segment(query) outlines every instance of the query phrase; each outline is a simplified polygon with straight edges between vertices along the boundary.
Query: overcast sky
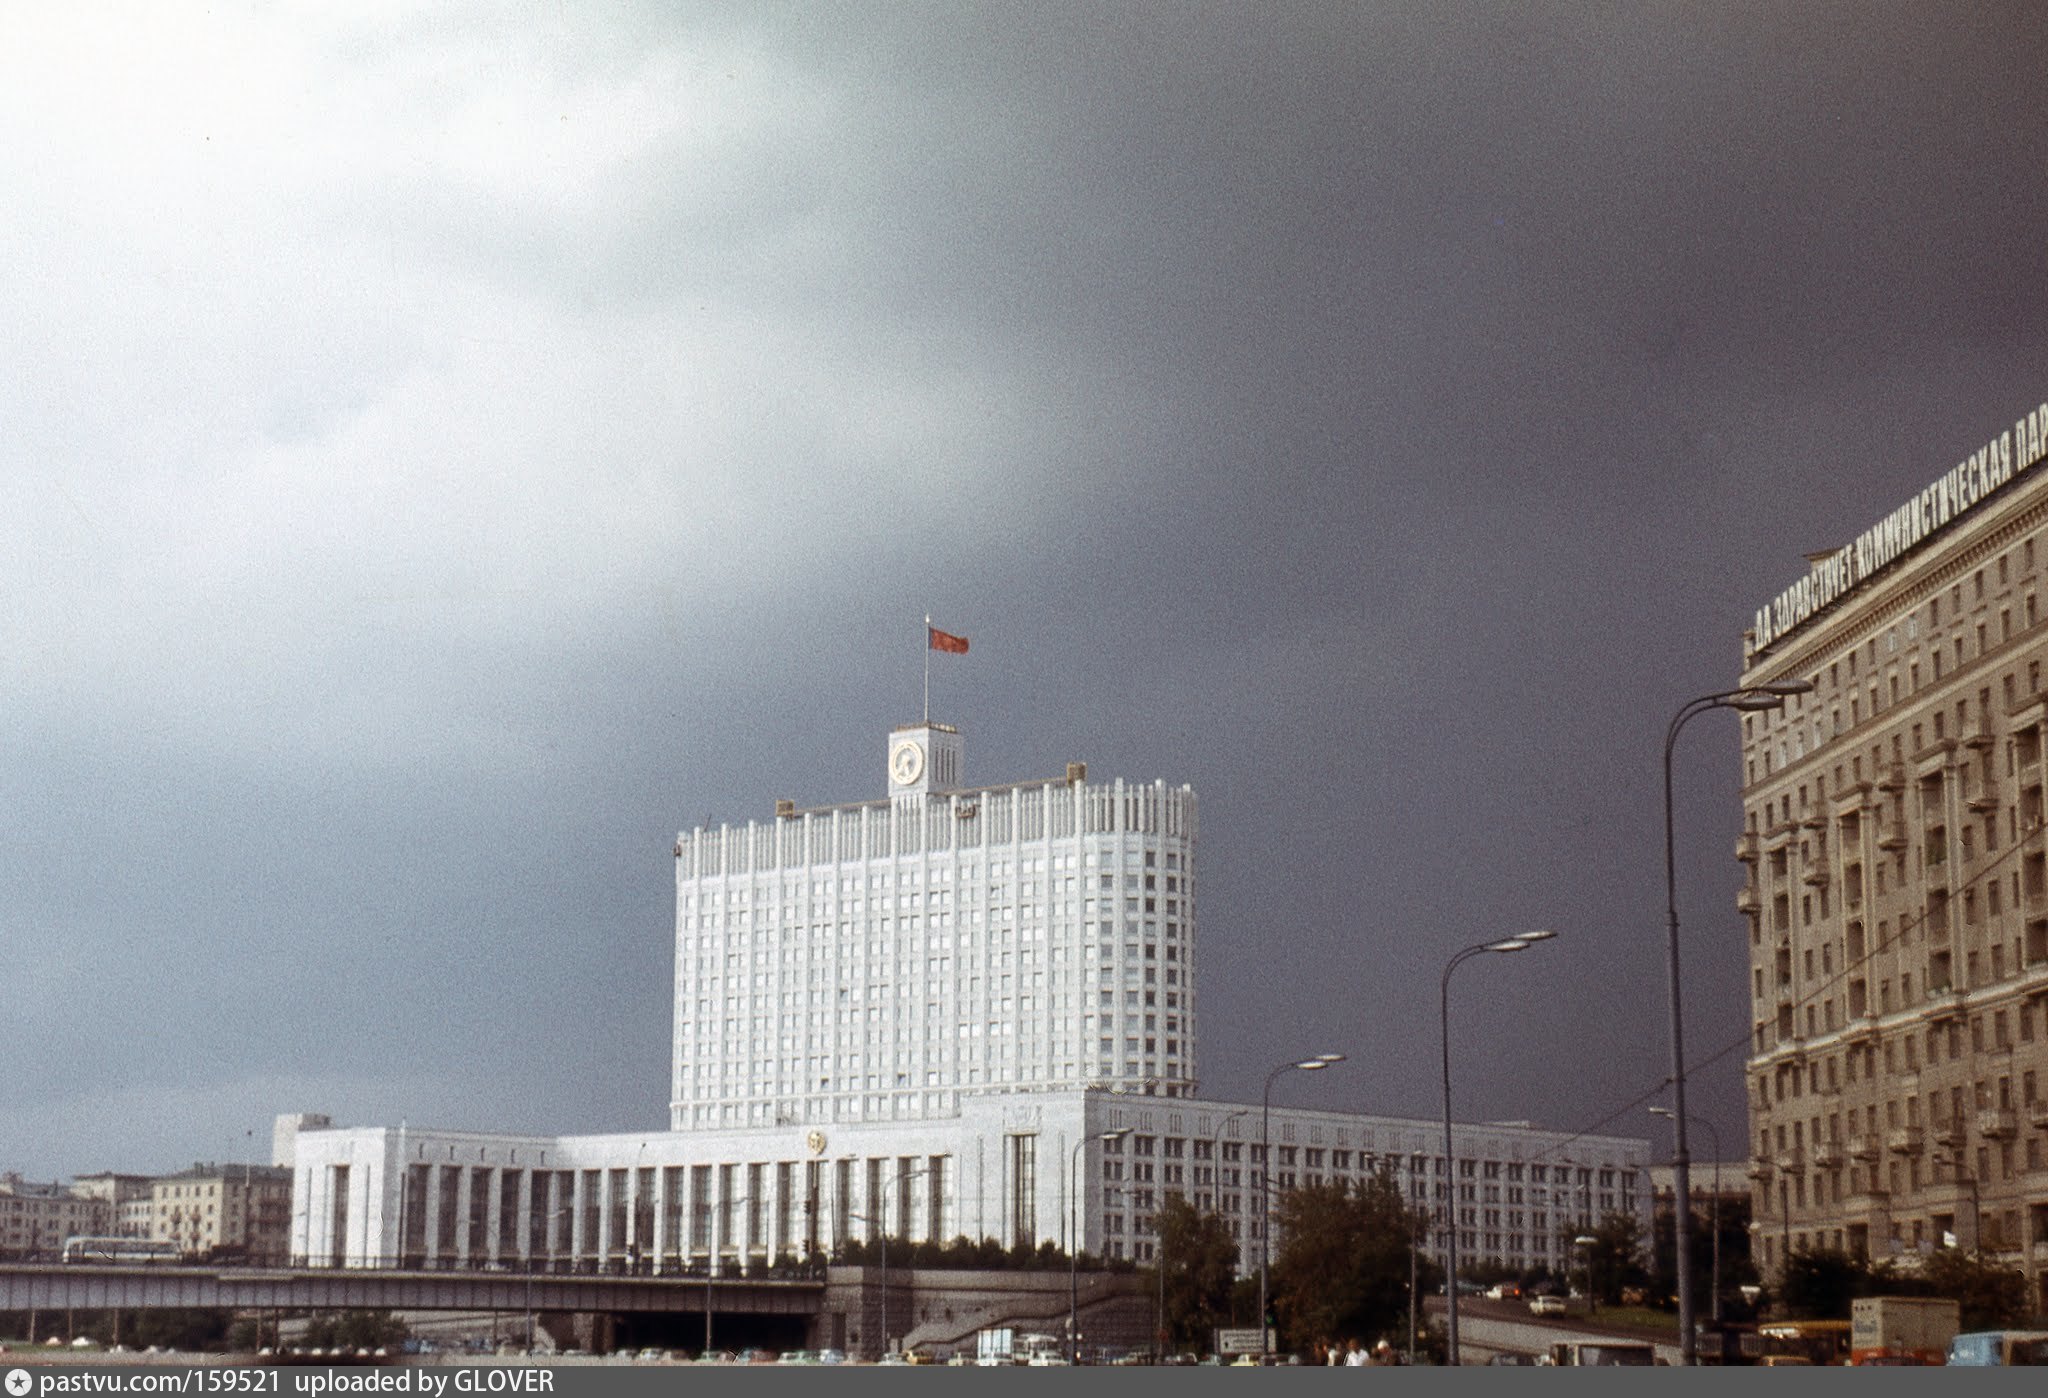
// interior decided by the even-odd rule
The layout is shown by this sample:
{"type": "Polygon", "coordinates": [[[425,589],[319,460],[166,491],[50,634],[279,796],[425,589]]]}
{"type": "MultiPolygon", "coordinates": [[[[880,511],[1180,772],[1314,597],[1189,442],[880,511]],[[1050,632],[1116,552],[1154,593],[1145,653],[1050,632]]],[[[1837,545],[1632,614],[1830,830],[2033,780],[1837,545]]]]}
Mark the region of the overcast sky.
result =
{"type": "MultiPolygon", "coordinates": [[[[963,728],[976,784],[1060,774],[1193,784],[1201,800],[1197,1059],[1204,1093],[1248,1097],[1291,1055],[1345,1051],[1344,1069],[1286,1085],[1282,1100],[1426,1117],[1438,1111],[1438,975],[1462,946],[1541,925],[1557,942],[1463,965],[1452,988],[1458,1114],[1666,1138],[1636,1102],[1668,1073],[1660,758],[1665,723],[1687,698],[1734,685],[1753,608],[2048,395],[2047,26],[2025,5],[503,4],[30,6],[0,42],[0,705],[0,1165],[41,1177],[265,1156],[273,1113],[317,1109],[345,1122],[575,1132],[665,1124],[677,829],[883,794],[884,731],[919,714],[924,613],[973,645],[934,664],[933,715],[963,728]]],[[[1737,722],[1710,714],[1685,730],[1677,813],[1694,1103],[1740,1153],[1746,952],[1739,917],[1737,722]]]]}

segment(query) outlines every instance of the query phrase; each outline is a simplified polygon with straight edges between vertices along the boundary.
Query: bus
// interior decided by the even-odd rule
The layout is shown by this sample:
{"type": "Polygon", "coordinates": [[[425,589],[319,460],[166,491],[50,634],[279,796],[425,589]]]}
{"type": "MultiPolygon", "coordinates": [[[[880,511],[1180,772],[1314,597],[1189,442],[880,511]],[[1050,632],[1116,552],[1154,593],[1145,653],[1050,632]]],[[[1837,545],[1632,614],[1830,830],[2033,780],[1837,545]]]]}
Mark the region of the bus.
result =
{"type": "Polygon", "coordinates": [[[1788,1365],[1836,1366],[1848,1363],[1850,1351],[1851,1322],[1843,1320],[1787,1320],[1759,1324],[1755,1332],[1757,1347],[1755,1362],[1765,1365],[1788,1365]]]}
{"type": "Polygon", "coordinates": [[[177,1261],[180,1255],[176,1243],[124,1237],[73,1236],[64,1242],[61,1258],[64,1263],[148,1263],[177,1261]]]}

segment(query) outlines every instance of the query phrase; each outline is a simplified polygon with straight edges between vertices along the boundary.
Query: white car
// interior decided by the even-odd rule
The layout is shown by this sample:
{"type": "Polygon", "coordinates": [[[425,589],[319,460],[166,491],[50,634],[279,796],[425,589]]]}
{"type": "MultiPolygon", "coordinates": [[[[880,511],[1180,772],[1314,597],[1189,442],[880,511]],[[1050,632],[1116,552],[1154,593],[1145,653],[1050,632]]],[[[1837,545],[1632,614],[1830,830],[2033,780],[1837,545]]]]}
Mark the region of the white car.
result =
{"type": "Polygon", "coordinates": [[[1541,1316],[1562,1315],[1567,1313],[1568,1307],[1564,1298],[1552,1295],[1545,1295],[1532,1298],[1529,1302],[1529,1308],[1532,1314],[1541,1316]]]}

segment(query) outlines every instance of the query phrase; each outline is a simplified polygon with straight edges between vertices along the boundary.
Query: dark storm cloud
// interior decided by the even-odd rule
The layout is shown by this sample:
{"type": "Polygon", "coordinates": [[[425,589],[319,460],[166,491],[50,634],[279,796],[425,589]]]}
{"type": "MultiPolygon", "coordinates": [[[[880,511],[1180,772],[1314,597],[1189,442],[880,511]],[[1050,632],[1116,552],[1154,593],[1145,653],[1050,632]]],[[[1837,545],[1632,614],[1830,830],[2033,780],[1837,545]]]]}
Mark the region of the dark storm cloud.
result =
{"type": "MultiPolygon", "coordinates": [[[[58,19],[9,66],[13,260],[0,285],[20,313],[5,485],[10,790],[0,880],[24,989],[0,1010],[0,1133],[31,1172],[162,1166],[232,1150],[274,1110],[526,1129],[612,1129],[661,1120],[665,1103],[674,829],[876,793],[883,729],[918,712],[923,613],[975,640],[934,672],[934,711],[966,729],[973,781],[1058,772],[1191,782],[1203,799],[1199,1063],[1207,1092],[1250,1094],[1280,1058],[1332,1046],[1352,1060],[1312,1091],[1372,1111],[1432,1112],[1438,972],[1468,942],[1547,924],[1557,943],[1462,969],[1452,997],[1461,1113],[1587,1126],[1657,1085],[1665,1070],[1659,742],[1681,701],[1733,683],[1748,615],[1801,571],[2044,396],[2038,27],[2024,8],[1037,6],[391,11],[323,26],[228,10],[125,36],[58,19]]],[[[1689,728],[1677,772],[1690,1039],[1700,1061],[1745,1033],[1733,723],[1689,728]]],[[[1739,1053],[1703,1065],[1694,1096],[1734,1140],[1742,1123],[1739,1053]]]]}

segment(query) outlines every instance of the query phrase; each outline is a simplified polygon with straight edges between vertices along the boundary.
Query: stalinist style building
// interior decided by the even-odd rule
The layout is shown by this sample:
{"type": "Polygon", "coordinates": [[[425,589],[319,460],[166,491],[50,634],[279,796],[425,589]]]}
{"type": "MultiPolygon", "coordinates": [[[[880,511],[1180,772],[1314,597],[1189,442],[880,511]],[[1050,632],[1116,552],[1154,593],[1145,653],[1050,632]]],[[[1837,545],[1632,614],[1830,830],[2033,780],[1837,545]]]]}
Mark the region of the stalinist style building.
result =
{"type": "MultiPolygon", "coordinates": [[[[878,799],[809,809],[778,801],[764,820],[685,832],[676,839],[675,1005],[667,1127],[575,1137],[413,1127],[338,1127],[310,1113],[281,1123],[278,1152],[294,1167],[292,1256],[324,1265],[754,1268],[859,1238],[984,1239],[1146,1261],[1154,1255],[1153,1216],[1172,1193],[1221,1216],[1239,1242],[1241,1269],[1257,1267],[1266,1158],[1259,1105],[1197,1098],[1197,804],[1189,787],[1092,780],[1078,761],[1058,776],[992,786],[968,785],[963,735],[952,726],[921,720],[883,735],[878,799]]],[[[1456,1219],[1463,1258],[1564,1267],[1571,1237],[1613,1212],[1651,1216],[1645,1141],[1559,1133],[1516,1122],[1458,1126],[1455,1161],[1441,1156],[1441,1123],[1277,1106],[1271,1116],[1271,1193],[1390,1170],[1410,1200],[1456,1219]]],[[[1353,1104],[1373,1091],[1362,1063],[1317,1073],[1318,1096],[1353,1104]]],[[[1304,1044],[1282,1025],[1250,1051],[1258,1068],[1345,1044],[1304,1044]]]]}
{"type": "Polygon", "coordinates": [[[1735,852],[1748,871],[1738,904],[1748,927],[1754,1013],[1748,1064],[1756,1254],[1767,1275],[1798,1249],[1836,1248],[1877,1260],[1910,1258],[1947,1245],[1979,1250],[2025,1271],[2035,1307],[2048,1308],[2048,851],[2044,838],[2043,752],[2048,719],[2048,405],[2028,413],[1848,544],[1812,558],[1810,572],[1759,612],[1746,638],[1742,684],[1802,678],[1815,687],[1777,713],[1743,715],[1744,830],[1735,852]]]}

